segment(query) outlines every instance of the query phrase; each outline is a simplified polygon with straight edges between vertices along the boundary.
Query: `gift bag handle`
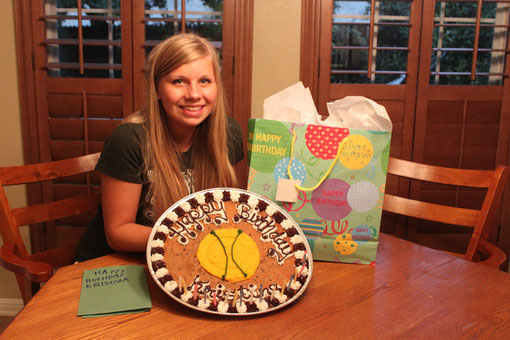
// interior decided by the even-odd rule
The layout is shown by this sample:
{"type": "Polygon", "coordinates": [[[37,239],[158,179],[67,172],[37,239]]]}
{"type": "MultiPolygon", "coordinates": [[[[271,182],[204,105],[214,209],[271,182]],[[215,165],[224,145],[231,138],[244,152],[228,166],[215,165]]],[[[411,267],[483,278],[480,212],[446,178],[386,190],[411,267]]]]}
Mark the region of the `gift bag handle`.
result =
{"type": "MultiPolygon", "coordinates": [[[[319,187],[323,182],[330,174],[333,168],[338,160],[342,150],[349,137],[350,136],[346,136],[339,144],[338,148],[337,153],[334,159],[325,175],[319,181],[314,187],[309,188],[305,188],[296,183],[294,185],[298,190],[307,191],[312,191],[319,187]]],[[[292,131],[293,135],[293,138],[291,146],[291,151],[289,163],[287,169],[287,174],[291,180],[295,181],[293,177],[290,170],[291,168],[294,149],[295,142],[297,137],[295,131],[292,131]]]]}

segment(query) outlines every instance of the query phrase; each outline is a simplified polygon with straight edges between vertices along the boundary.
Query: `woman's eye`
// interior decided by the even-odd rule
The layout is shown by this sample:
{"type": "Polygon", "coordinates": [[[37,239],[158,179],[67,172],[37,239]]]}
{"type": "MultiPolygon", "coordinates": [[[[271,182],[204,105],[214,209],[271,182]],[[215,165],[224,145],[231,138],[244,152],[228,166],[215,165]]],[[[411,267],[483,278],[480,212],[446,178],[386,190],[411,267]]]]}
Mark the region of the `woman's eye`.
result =
{"type": "Polygon", "coordinates": [[[209,78],[204,78],[199,81],[203,84],[208,84],[212,82],[209,78]]]}
{"type": "Polygon", "coordinates": [[[174,79],[172,82],[172,84],[182,84],[183,82],[183,80],[181,79],[174,79]]]}

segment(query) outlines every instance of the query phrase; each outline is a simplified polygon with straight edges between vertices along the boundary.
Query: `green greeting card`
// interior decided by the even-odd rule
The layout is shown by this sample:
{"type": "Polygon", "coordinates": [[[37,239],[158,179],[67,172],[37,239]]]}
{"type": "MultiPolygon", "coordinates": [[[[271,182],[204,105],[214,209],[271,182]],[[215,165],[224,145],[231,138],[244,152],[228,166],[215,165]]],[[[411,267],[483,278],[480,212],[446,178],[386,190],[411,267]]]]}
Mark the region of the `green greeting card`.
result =
{"type": "Polygon", "coordinates": [[[87,317],[94,317],[142,312],[150,310],[152,306],[144,267],[137,265],[126,265],[122,266],[116,266],[106,267],[83,271],[80,300],[78,312],[78,316],[87,317]]]}

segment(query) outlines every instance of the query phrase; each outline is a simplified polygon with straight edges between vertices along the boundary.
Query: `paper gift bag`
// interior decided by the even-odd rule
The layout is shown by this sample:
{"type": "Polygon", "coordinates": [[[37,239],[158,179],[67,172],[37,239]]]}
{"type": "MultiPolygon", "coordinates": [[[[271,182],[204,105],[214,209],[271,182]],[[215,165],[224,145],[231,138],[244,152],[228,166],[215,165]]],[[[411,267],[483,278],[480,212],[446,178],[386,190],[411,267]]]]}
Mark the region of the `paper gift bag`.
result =
{"type": "Polygon", "coordinates": [[[365,130],[330,127],[318,125],[300,124],[262,119],[250,119],[249,124],[248,151],[249,168],[248,189],[276,201],[279,180],[292,178],[298,183],[297,202],[278,202],[296,221],[304,232],[313,252],[313,258],[318,260],[366,264],[375,261],[379,233],[385,182],[387,170],[391,133],[365,130]],[[340,143],[347,137],[338,158],[332,167],[340,143]],[[294,132],[296,137],[293,148],[292,163],[290,159],[294,132]],[[305,190],[317,186],[314,190],[305,190]],[[290,175],[287,172],[290,164],[290,175]]]}
{"type": "Polygon", "coordinates": [[[264,103],[264,119],[253,119],[249,120],[248,153],[249,170],[248,189],[267,197],[283,207],[293,217],[303,230],[312,249],[314,259],[335,262],[369,264],[375,261],[379,234],[383,200],[390,146],[392,124],[384,107],[365,97],[348,97],[328,104],[329,117],[323,121],[316,112],[309,90],[299,83],[266,99],[264,103]]]}

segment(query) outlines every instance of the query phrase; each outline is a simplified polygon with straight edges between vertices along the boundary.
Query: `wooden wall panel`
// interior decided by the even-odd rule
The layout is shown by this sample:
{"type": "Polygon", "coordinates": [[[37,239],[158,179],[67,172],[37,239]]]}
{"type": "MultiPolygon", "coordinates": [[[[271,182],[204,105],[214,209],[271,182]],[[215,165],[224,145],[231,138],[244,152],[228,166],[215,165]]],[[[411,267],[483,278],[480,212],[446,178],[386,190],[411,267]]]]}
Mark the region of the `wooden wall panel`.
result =
{"type": "Polygon", "coordinates": [[[62,246],[66,245],[75,244],[77,239],[80,239],[87,227],[78,227],[72,226],[74,227],[64,226],[61,225],[56,227],[56,243],[58,246],[62,246]]]}
{"type": "MultiPolygon", "coordinates": [[[[82,155],[85,148],[85,143],[82,141],[55,140],[54,140],[50,141],[50,149],[52,156],[54,160],[58,160],[75,157],[82,155]]],[[[102,151],[103,142],[96,141],[98,142],[89,142],[88,145],[89,149],[89,153],[94,153],[102,151]]]]}
{"type": "MultiPolygon", "coordinates": [[[[79,118],[51,118],[48,121],[50,130],[51,140],[84,140],[84,120],[79,118]]],[[[90,119],[87,120],[88,127],[88,137],[89,141],[103,141],[110,136],[113,131],[121,122],[120,120],[90,119]]]]}
{"type": "MultiPolygon", "coordinates": [[[[479,169],[494,169],[497,164],[501,136],[502,102],[502,87],[462,86],[428,86],[429,90],[426,108],[417,111],[419,115],[426,113],[418,120],[424,122],[420,136],[415,142],[416,154],[422,157],[418,160],[425,163],[458,168],[479,169]]],[[[459,227],[423,221],[414,221],[409,224],[410,240],[420,243],[433,248],[445,247],[452,251],[461,250],[467,246],[469,233],[459,227]]],[[[414,188],[413,194],[423,199],[432,201],[437,200],[452,205],[470,208],[480,208],[485,191],[454,191],[423,184],[414,188]]],[[[510,245],[502,245],[503,249],[508,252],[510,245]]],[[[492,239],[497,238],[497,229],[492,239]]]]}
{"type": "MultiPolygon", "coordinates": [[[[52,117],[83,117],[83,94],[48,93],[48,105],[49,115],[52,117]]],[[[123,105],[121,96],[103,95],[91,95],[86,95],[87,101],[87,115],[91,118],[99,118],[122,119],[122,111],[123,105]]]]}

